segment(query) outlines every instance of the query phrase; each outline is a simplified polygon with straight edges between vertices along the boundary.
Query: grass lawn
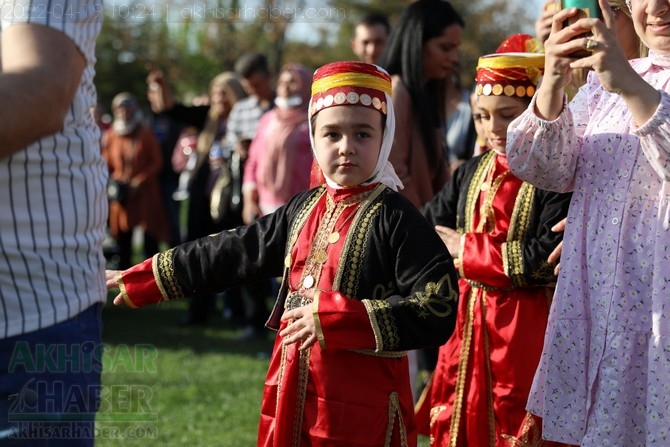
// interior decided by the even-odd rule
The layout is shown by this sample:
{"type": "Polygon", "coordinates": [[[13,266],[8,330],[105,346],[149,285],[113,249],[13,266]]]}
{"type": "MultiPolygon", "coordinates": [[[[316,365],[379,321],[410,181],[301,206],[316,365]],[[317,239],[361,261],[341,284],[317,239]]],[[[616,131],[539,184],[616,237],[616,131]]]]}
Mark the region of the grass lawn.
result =
{"type": "MultiPolygon", "coordinates": [[[[186,311],[187,301],[174,301],[151,307],[135,310],[111,306],[111,299],[103,311],[103,339],[106,345],[104,361],[102,406],[97,418],[96,429],[97,434],[96,447],[129,446],[211,446],[250,447],[255,446],[262,391],[273,334],[269,333],[269,340],[239,341],[235,339],[237,332],[228,328],[222,317],[215,317],[207,327],[179,327],[176,323],[186,311]]],[[[420,439],[419,446],[428,446],[426,438],[420,439]]]]}
{"type": "Polygon", "coordinates": [[[255,445],[262,390],[272,340],[236,341],[237,332],[225,327],[222,317],[215,318],[207,327],[179,327],[176,323],[186,310],[187,301],[175,301],[148,308],[134,310],[106,305],[103,314],[103,338],[105,345],[102,406],[96,424],[97,446],[159,445],[164,446],[221,446],[242,447],[255,445]]]}

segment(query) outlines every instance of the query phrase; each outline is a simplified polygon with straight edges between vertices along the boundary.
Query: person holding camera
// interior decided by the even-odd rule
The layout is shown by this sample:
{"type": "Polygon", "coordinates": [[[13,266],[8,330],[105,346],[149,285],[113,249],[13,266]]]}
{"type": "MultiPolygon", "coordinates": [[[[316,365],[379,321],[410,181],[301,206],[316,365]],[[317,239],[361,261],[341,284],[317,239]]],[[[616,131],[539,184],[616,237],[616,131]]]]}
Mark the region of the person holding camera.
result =
{"type": "Polygon", "coordinates": [[[614,31],[616,16],[606,0],[599,0],[603,18],[581,18],[565,28],[562,23],[579,12],[573,7],[555,13],[550,34],[545,44],[546,57],[544,78],[529,108],[509,126],[506,151],[512,173],[540,188],[564,192],[573,191],[565,232],[558,283],[550,313],[542,356],[526,409],[541,420],[544,439],[588,447],[595,446],[667,445],[667,435],[670,431],[670,363],[667,356],[670,337],[668,281],[670,266],[670,77],[670,0],[628,0],[637,35],[649,49],[649,56],[629,61],[614,31]],[[565,89],[574,69],[590,69],[587,81],[568,105],[565,89]],[[587,57],[574,58],[576,50],[587,50],[587,57]]]}
{"type": "Polygon", "coordinates": [[[128,268],[131,264],[133,230],[139,225],[144,232],[144,255],[150,256],[158,251],[158,242],[163,241],[172,244],[170,229],[161,198],[158,180],[158,175],[163,163],[160,147],[152,131],[141,123],[141,117],[136,99],[130,93],[120,93],[113,98],[112,105],[114,120],[104,139],[103,154],[109,166],[110,178],[108,187],[109,209],[109,229],[112,236],[117,242],[119,250],[118,268],[128,268]]]}

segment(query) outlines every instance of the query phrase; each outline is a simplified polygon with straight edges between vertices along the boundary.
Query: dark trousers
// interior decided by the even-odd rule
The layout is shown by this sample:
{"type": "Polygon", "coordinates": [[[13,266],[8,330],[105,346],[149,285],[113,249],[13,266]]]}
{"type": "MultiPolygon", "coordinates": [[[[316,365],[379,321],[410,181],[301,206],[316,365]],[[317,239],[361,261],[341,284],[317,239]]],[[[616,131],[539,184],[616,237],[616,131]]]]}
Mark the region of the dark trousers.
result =
{"type": "Polygon", "coordinates": [[[102,323],[101,319],[102,303],[97,303],[73,318],[47,328],[5,339],[0,340],[0,446],[58,447],[87,447],[95,445],[95,417],[99,407],[101,396],[102,346],[101,339],[102,323]]]}

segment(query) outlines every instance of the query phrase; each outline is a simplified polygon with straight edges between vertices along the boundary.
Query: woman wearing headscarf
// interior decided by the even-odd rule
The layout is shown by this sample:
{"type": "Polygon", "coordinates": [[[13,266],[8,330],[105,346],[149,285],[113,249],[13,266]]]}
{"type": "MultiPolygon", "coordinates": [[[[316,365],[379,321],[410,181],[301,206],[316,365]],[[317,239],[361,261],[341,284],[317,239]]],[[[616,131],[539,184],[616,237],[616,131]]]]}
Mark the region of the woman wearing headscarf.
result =
{"type": "Polygon", "coordinates": [[[163,163],[160,147],[152,131],[141,123],[141,114],[136,100],[131,94],[123,92],[113,97],[112,106],[114,120],[111,127],[106,133],[102,151],[110,170],[110,188],[109,227],[111,235],[116,239],[119,249],[119,268],[128,268],[131,264],[133,230],[140,226],[144,232],[144,254],[148,256],[157,252],[159,242],[173,243],[167,217],[161,198],[158,180],[158,175],[163,163]]]}

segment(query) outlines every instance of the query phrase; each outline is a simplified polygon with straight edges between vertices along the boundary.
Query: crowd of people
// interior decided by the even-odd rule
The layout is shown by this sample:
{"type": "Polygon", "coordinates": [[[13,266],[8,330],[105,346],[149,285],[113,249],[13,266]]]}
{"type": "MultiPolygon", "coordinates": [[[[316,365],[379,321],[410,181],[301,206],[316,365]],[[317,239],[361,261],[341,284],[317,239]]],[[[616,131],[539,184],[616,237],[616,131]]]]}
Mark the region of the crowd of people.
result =
{"type": "MultiPolygon", "coordinates": [[[[376,12],[361,17],[350,44],[355,61],[333,61],[314,71],[292,62],[272,74],[265,54],[248,53],[211,81],[201,104],[177,99],[164,72],[147,72],[147,112],[133,95],[120,91],[110,105],[111,119],[104,121],[94,90],[95,40],[102,26],[93,9],[74,20],[46,21],[30,15],[1,23],[0,91],[0,210],[0,445],[23,445],[24,413],[54,413],[46,428],[57,429],[78,414],[76,435],[54,442],[46,431],[29,445],[93,445],[100,384],[101,313],[107,289],[116,289],[113,304],[141,307],[172,299],[189,298],[189,312],[179,324],[209,324],[222,296],[225,314],[242,329],[240,339],[275,336],[259,413],[258,446],[416,446],[419,435],[427,436],[431,446],[665,446],[670,428],[666,277],[670,262],[670,89],[670,0],[600,0],[598,16],[582,17],[578,9],[547,0],[535,24],[535,35],[512,33],[491,53],[479,57],[472,90],[462,86],[460,53],[466,21],[447,0],[417,0],[407,5],[393,24],[376,12]],[[76,401],[39,393],[55,383],[75,391],[76,401]],[[39,352],[59,357],[62,345],[67,359],[52,358],[47,369],[27,360],[39,352]],[[133,242],[142,234],[142,262],[136,263],[133,242]],[[112,260],[102,247],[106,237],[115,240],[112,260]],[[185,227],[178,217],[183,200],[188,198],[185,227]]],[[[50,9],[61,0],[32,0],[50,9]]]]}

